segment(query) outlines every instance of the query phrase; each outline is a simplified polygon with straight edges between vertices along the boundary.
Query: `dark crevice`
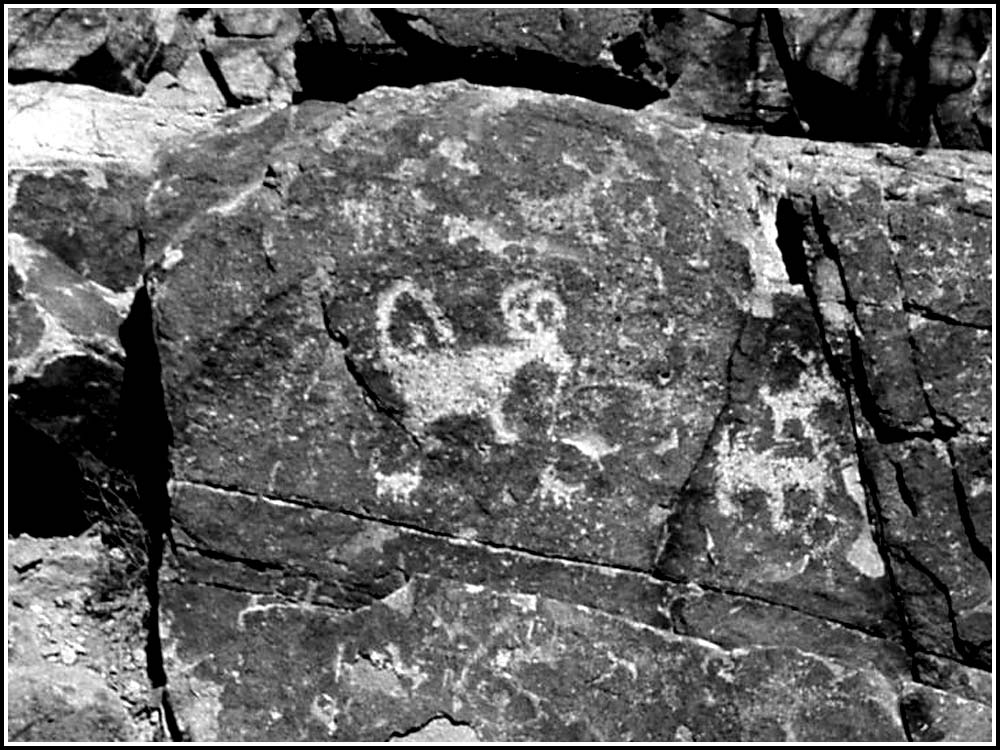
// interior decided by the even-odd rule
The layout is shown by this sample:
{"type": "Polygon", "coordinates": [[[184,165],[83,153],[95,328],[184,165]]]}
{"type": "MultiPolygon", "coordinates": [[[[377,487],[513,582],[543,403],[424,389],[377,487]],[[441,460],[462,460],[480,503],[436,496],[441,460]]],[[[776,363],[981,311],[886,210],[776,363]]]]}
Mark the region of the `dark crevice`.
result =
{"type": "Polygon", "coordinates": [[[913,496],[906,482],[903,467],[897,462],[888,459],[889,463],[893,466],[898,490],[901,500],[908,509],[913,517],[919,516],[919,509],[913,496]]]}
{"type": "Polygon", "coordinates": [[[388,740],[401,739],[410,737],[422,731],[435,721],[444,720],[448,722],[452,727],[467,727],[471,729],[472,725],[467,722],[457,721],[448,714],[443,712],[438,712],[419,725],[406,730],[391,733],[388,740]]]}
{"type": "Polygon", "coordinates": [[[362,392],[365,402],[378,414],[384,417],[401,430],[408,440],[417,448],[421,447],[421,438],[408,428],[403,420],[403,411],[401,405],[392,401],[389,397],[373,387],[369,380],[361,370],[353,357],[349,354],[350,344],[346,334],[338,328],[330,316],[328,306],[322,305],[322,313],[325,327],[332,340],[342,348],[345,367],[352,378],[362,392]]]}
{"type": "MultiPolygon", "coordinates": [[[[665,556],[670,546],[671,519],[677,515],[687,511],[685,499],[696,497],[692,490],[692,485],[697,475],[709,457],[725,416],[731,407],[733,386],[733,369],[736,356],[741,350],[741,343],[749,323],[749,317],[744,317],[728,354],[725,369],[725,393],[722,404],[714,416],[706,437],[692,466],[677,492],[676,497],[660,503],[661,507],[669,505],[678,508],[673,515],[664,521],[652,568],[654,577],[670,580],[661,570],[665,563],[665,556]]],[[[699,530],[703,535],[706,529],[699,523],[699,530]]]]}
{"type": "MultiPolygon", "coordinates": [[[[921,370],[919,359],[919,348],[911,326],[907,320],[907,341],[909,356],[914,375],[918,382],[921,393],[927,412],[931,418],[934,429],[934,437],[947,441],[958,434],[960,426],[956,424],[947,424],[942,420],[930,398],[930,390],[924,380],[921,370]]],[[[898,286],[904,298],[908,297],[907,287],[903,273],[893,253],[892,258],[892,267],[896,276],[898,286]]],[[[886,212],[885,216],[887,233],[890,238],[894,235],[891,213],[886,212]]]]}
{"type": "MultiPolygon", "coordinates": [[[[833,240],[820,210],[817,198],[813,196],[811,202],[811,213],[812,223],[824,254],[837,268],[844,297],[844,303],[854,322],[854,329],[848,332],[850,351],[849,359],[850,374],[840,372],[853,387],[862,415],[874,432],[879,443],[886,444],[904,442],[915,438],[948,440],[958,434],[958,427],[943,422],[937,418],[930,403],[915,360],[911,364],[921,387],[921,393],[933,426],[931,430],[917,430],[888,423],[884,418],[871,384],[865,362],[867,358],[862,343],[864,327],[858,314],[859,305],[848,284],[846,270],[839,249],[833,240]]],[[[911,352],[913,344],[910,336],[911,352]]]]}
{"type": "Polygon", "coordinates": [[[461,71],[461,77],[472,83],[491,86],[508,86],[533,89],[556,94],[569,94],[630,109],[640,109],[657,100],[666,97],[666,92],[641,80],[625,78],[615,71],[569,63],[544,53],[523,49],[506,53],[490,52],[479,49],[460,49],[437,42],[412,28],[409,22],[421,18],[411,12],[392,9],[372,9],[373,13],[387,33],[408,52],[407,56],[415,72],[426,74],[424,83],[455,78],[455,71],[461,71]]]}
{"type": "Polygon", "coordinates": [[[376,413],[388,419],[401,430],[412,444],[419,448],[421,444],[419,436],[413,433],[404,423],[402,411],[370,385],[369,381],[361,371],[354,359],[346,353],[345,346],[344,359],[346,369],[361,390],[366,401],[376,413]]]}
{"type": "MultiPolygon", "coordinates": [[[[972,205],[968,205],[960,203],[951,207],[957,214],[967,214],[981,219],[985,219],[991,221],[995,218],[990,209],[990,204],[986,203],[982,208],[980,204],[972,205]]],[[[986,142],[989,146],[990,141],[986,142]]],[[[988,145],[986,150],[989,150],[988,145]]]]}
{"type": "Polygon", "coordinates": [[[306,573],[287,565],[234,554],[212,548],[197,540],[193,540],[199,543],[195,545],[180,543],[177,546],[179,550],[195,553],[208,559],[221,562],[235,564],[248,568],[256,572],[264,572],[273,571],[291,574],[298,576],[311,577],[306,573]]]}
{"type": "Polygon", "coordinates": [[[122,62],[113,55],[106,43],[93,52],[77,60],[67,72],[64,81],[84,84],[115,93],[137,96],[142,93],[142,84],[136,80],[132,80],[122,68],[122,62]]]}
{"type": "Polygon", "coordinates": [[[78,59],[69,69],[59,72],[52,72],[36,70],[22,70],[8,71],[8,81],[12,85],[42,81],[87,85],[110,92],[138,97],[142,92],[142,83],[130,77],[127,70],[123,69],[123,63],[113,55],[106,43],[87,55],[78,59]]]}
{"type": "MultiPolygon", "coordinates": [[[[665,576],[662,581],[679,586],[694,585],[705,591],[732,599],[740,599],[777,608],[837,626],[858,634],[878,640],[892,640],[884,633],[869,629],[859,624],[829,616],[825,613],[817,613],[805,608],[799,607],[787,601],[772,599],[761,594],[734,589],[728,587],[696,580],[683,580],[665,576]]],[[[670,600],[670,604],[686,599],[686,595],[682,593],[670,600]]],[[[672,628],[672,632],[686,636],[697,635],[672,628]]]]}
{"type": "Polygon", "coordinates": [[[816,140],[862,143],[871,142],[891,142],[899,140],[901,134],[881,111],[877,100],[809,67],[807,63],[792,56],[785,34],[781,12],[776,9],[763,9],[762,13],[771,46],[783,74],[791,101],[790,115],[766,129],[770,134],[806,137],[816,140]]]}
{"type": "Polygon", "coordinates": [[[222,96],[227,107],[232,108],[237,108],[251,102],[245,102],[233,94],[225,77],[214,56],[207,49],[202,49],[199,53],[206,69],[215,83],[217,88],[222,96]]]}
{"type": "Polygon", "coordinates": [[[340,30],[334,19],[335,11],[326,11],[324,19],[311,16],[308,24],[314,31],[296,43],[296,69],[302,89],[295,97],[295,103],[310,99],[348,102],[365,92],[380,86],[412,87],[436,82],[462,79],[478,85],[519,87],[552,93],[573,95],[629,109],[640,109],[668,95],[666,91],[637,77],[631,78],[603,66],[575,64],[543,52],[521,48],[504,50],[486,45],[463,48],[440,42],[411,26],[411,21],[424,20],[412,11],[372,7],[372,13],[393,44],[342,44],[340,30]],[[320,28],[324,20],[328,20],[327,30],[320,28]]]}
{"type": "Polygon", "coordinates": [[[958,470],[958,464],[952,443],[948,442],[946,447],[952,478],[958,514],[970,547],[974,555],[981,561],[992,579],[992,555],[990,547],[979,539],[971,514],[968,496],[958,470]]]}
{"type": "MultiPolygon", "coordinates": [[[[896,574],[889,548],[889,541],[885,526],[885,516],[875,475],[867,461],[861,419],[866,419],[864,403],[872,395],[857,389],[858,370],[863,368],[856,362],[852,363],[854,373],[845,372],[840,360],[833,351],[816,288],[810,279],[804,286],[820,336],[820,344],[825,358],[834,376],[840,384],[851,427],[860,480],[865,493],[868,522],[886,574],[890,594],[898,620],[903,648],[907,655],[911,676],[916,680],[918,675],[914,659],[917,647],[905,604],[905,595],[896,574]],[[863,413],[858,415],[855,405],[855,392],[863,413]]],[[[811,217],[825,252],[832,255],[840,273],[848,308],[853,317],[857,311],[845,283],[846,277],[836,248],[831,241],[814,196],[811,202],[811,217]]],[[[802,263],[808,265],[804,241],[798,248],[789,243],[789,253],[802,253],[802,263]]],[[[858,343],[852,332],[852,361],[859,354],[853,345],[858,343]]],[[[777,230],[787,232],[788,221],[777,230]]],[[[875,432],[875,425],[867,419],[870,428],[875,432]]]]}
{"type": "MultiPolygon", "coordinates": [[[[959,473],[951,438],[955,437],[961,429],[959,425],[951,425],[944,423],[930,398],[930,392],[923,380],[919,367],[918,356],[919,348],[911,328],[908,323],[908,342],[911,362],[922,391],[926,407],[932,418],[936,433],[945,441],[953,483],[953,492],[959,517],[970,547],[974,554],[985,566],[988,572],[992,577],[992,554],[989,546],[979,539],[971,515],[967,494],[959,473]]],[[[905,281],[902,271],[894,257],[892,264],[898,283],[905,296],[907,292],[905,281]]],[[[887,216],[889,236],[893,236],[891,217],[887,216]]],[[[923,307],[925,312],[921,314],[932,319],[940,319],[947,316],[932,317],[927,315],[928,309],[923,307]]],[[[949,318],[948,322],[958,325],[963,325],[949,318]]]]}
{"type": "Polygon", "coordinates": [[[54,72],[43,70],[21,69],[17,70],[9,70],[7,76],[8,83],[13,86],[40,82],[63,83],[70,82],[67,75],[61,72],[54,72]]]}
{"type": "Polygon", "coordinates": [[[934,310],[922,304],[909,300],[903,300],[903,310],[917,315],[931,321],[940,322],[950,325],[971,328],[984,331],[992,331],[992,325],[961,320],[940,312],[934,310]]]}
{"type": "Polygon", "coordinates": [[[444,531],[425,528],[417,524],[362,512],[342,507],[334,508],[316,503],[308,499],[294,496],[273,496],[258,492],[252,493],[238,487],[221,485],[207,482],[186,482],[188,485],[240,495],[251,501],[260,500],[281,502],[311,510],[319,510],[403,530],[416,534],[452,542],[465,546],[474,546],[498,552],[508,552],[532,557],[538,559],[569,564],[594,567],[621,573],[649,576],[649,572],[641,567],[620,565],[609,563],[594,559],[569,557],[512,545],[502,544],[483,539],[470,540],[444,531]]]}
{"type": "Polygon", "coordinates": [[[806,286],[809,282],[808,269],[804,250],[805,244],[805,238],[803,221],[796,210],[793,201],[787,198],[779,198],[777,202],[775,223],[777,232],[777,243],[782,256],[789,282],[794,285],[806,286]]]}
{"type": "Polygon", "coordinates": [[[907,742],[915,742],[921,739],[919,735],[914,733],[914,728],[927,727],[932,721],[927,716],[923,702],[917,694],[909,694],[900,696],[898,705],[901,725],[907,742]]]}
{"type": "Polygon", "coordinates": [[[930,397],[931,389],[925,381],[922,374],[918,355],[920,351],[918,344],[912,330],[908,325],[906,338],[911,365],[920,389],[926,409],[931,418],[933,427],[932,437],[946,441],[958,435],[962,429],[962,425],[952,421],[945,422],[935,407],[930,397]]]}
{"type": "Polygon", "coordinates": [[[281,574],[283,582],[305,582],[310,591],[303,597],[296,597],[281,593],[272,588],[257,590],[223,581],[187,580],[186,584],[210,586],[235,592],[257,595],[279,596],[281,601],[292,604],[297,603],[319,606],[345,613],[353,612],[374,602],[383,599],[409,580],[409,574],[397,566],[389,570],[383,575],[377,575],[369,578],[357,577],[349,564],[339,562],[347,571],[344,578],[323,576],[298,565],[288,565],[221,551],[202,545],[178,544],[178,551],[229,565],[236,565],[260,574],[281,574]],[[335,588],[338,597],[317,593],[316,589],[325,584],[335,588]],[[385,586],[385,581],[398,573],[397,581],[385,586]]]}
{"type": "Polygon", "coordinates": [[[758,20],[743,21],[709,9],[699,8],[697,12],[733,26],[740,29],[754,28],[758,20]]]}
{"type": "MultiPolygon", "coordinates": [[[[482,539],[470,540],[442,531],[424,528],[415,524],[342,508],[331,508],[307,499],[293,496],[271,496],[257,492],[252,493],[234,486],[225,486],[212,483],[184,481],[187,485],[240,495],[250,501],[278,501],[313,511],[320,510],[398,529],[420,536],[430,537],[466,547],[474,546],[496,554],[511,554],[528,557],[535,561],[594,568],[612,572],[617,575],[634,576],[664,584],[685,585],[692,583],[709,592],[729,597],[740,598],[776,607],[830,623],[872,638],[885,639],[886,635],[868,629],[863,626],[798,607],[786,601],[771,599],[762,595],[699,581],[694,581],[647,570],[636,566],[627,566],[590,559],[568,557],[510,545],[496,543],[482,539]]],[[[245,558],[210,551],[206,556],[243,563],[245,558]]],[[[205,555],[204,549],[178,544],[178,548],[205,555]]],[[[272,569],[287,569],[282,566],[269,563],[260,563],[261,567],[272,569]]],[[[246,593],[262,593],[250,590],[246,593]]],[[[306,578],[310,573],[302,573],[306,578]]]]}
{"type": "Polygon", "coordinates": [[[981,647],[962,638],[959,632],[957,617],[950,589],[929,567],[917,558],[906,547],[891,543],[890,548],[891,555],[898,558],[900,562],[921,574],[941,596],[945,602],[948,620],[951,632],[953,645],[962,665],[983,670],[989,670],[991,665],[989,660],[983,658],[981,647]]]}
{"type": "MultiPolygon", "coordinates": [[[[852,428],[860,478],[865,492],[868,521],[888,579],[890,594],[894,604],[901,631],[902,644],[907,655],[912,677],[917,680],[917,671],[914,658],[917,648],[916,642],[906,606],[906,598],[894,568],[890,551],[884,511],[876,477],[866,459],[862,434],[849,383],[843,382],[842,386],[852,428]]],[[[816,314],[821,318],[821,313],[817,307],[816,314]]]]}
{"type": "MultiPolygon", "coordinates": [[[[87,85],[118,94],[137,96],[142,93],[143,86],[140,81],[130,76],[130,72],[123,67],[124,61],[115,56],[110,46],[114,42],[106,41],[93,51],[79,58],[67,70],[57,71],[37,69],[20,69],[8,70],[7,77],[9,84],[16,85],[38,82],[49,82],[87,85]]],[[[34,33],[29,43],[44,39],[48,29],[66,9],[59,9],[48,21],[43,28],[34,33]]],[[[143,62],[143,74],[148,73],[159,60],[155,48],[143,62]]],[[[14,48],[8,50],[8,60],[14,48]]]]}
{"type": "Polygon", "coordinates": [[[169,451],[173,436],[166,409],[159,356],[155,339],[151,297],[144,285],[137,293],[128,316],[119,329],[119,335],[126,354],[126,364],[122,387],[120,429],[124,466],[132,476],[139,502],[138,512],[145,529],[148,560],[146,587],[149,610],[146,623],[147,641],[146,646],[147,674],[154,692],[160,696],[160,708],[168,735],[174,741],[186,740],[186,733],[179,727],[168,694],[159,622],[160,602],[159,577],[166,540],[172,540],[170,528],[170,500],[167,484],[171,474],[169,451]]]}
{"type": "MultiPolygon", "coordinates": [[[[7,482],[8,536],[27,534],[39,538],[79,535],[91,525],[84,488],[84,477],[78,462],[68,450],[56,440],[31,424],[18,413],[19,402],[10,398],[7,437],[7,482]],[[45,466],[45,471],[39,471],[38,466],[45,466]]],[[[52,399],[52,389],[45,389],[48,400],[52,399]]],[[[11,395],[18,392],[19,386],[12,386],[11,395]]]]}

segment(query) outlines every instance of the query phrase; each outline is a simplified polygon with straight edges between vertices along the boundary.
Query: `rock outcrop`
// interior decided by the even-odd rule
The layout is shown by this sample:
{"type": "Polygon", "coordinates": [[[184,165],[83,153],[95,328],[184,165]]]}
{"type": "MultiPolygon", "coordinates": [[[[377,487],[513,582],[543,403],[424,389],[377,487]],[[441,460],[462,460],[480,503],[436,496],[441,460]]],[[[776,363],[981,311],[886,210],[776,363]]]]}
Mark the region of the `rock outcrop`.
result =
{"type": "Polygon", "coordinates": [[[719,133],[656,108],[634,114],[568,97],[446,84],[363,95],[350,107],[307,105],[206,138],[167,160],[147,201],[150,224],[168,227],[148,245],[154,313],[172,438],[170,500],[176,552],[162,581],[177,710],[206,738],[389,739],[443,717],[485,739],[725,739],[797,738],[905,735],[895,704],[913,676],[946,691],[959,674],[990,668],[990,576],[982,520],[990,502],[983,444],[989,437],[989,319],[984,306],[990,208],[989,161],[975,156],[919,158],[902,149],[867,150],[719,133]],[[797,712],[831,711],[829,720],[798,723],[786,700],[716,682],[719,669],[800,695],[797,712]],[[579,627],[608,661],[567,682],[568,656],[579,649],[579,627]],[[664,683],[714,705],[712,723],[684,702],[673,720],[662,713],[664,683]],[[302,664],[294,699],[286,699],[288,664],[302,664]],[[610,695],[636,708],[615,725],[610,695]],[[918,666],[918,656],[947,666],[945,680],[918,666]],[[934,262],[946,242],[952,261],[946,280],[934,262]],[[676,654],[653,666],[645,649],[676,654]],[[520,607],[527,620],[501,626],[520,607]],[[929,225],[929,204],[946,207],[929,225]]]}
{"type": "Polygon", "coordinates": [[[346,101],[380,85],[407,86],[460,78],[481,84],[532,88],[636,109],[666,97],[682,112],[747,128],[834,141],[882,142],[964,149],[991,149],[991,23],[986,9],[652,9],[482,8],[160,9],[14,9],[9,15],[8,63],[12,82],[45,80],[82,84],[205,110],[315,99],[346,101]]]}
{"type": "Polygon", "coordinates": [[[986,741],[992,736],[992,198],[989,18],[976,10],[386,9],[161,9],[11,9],[8,112],[8,331],[10,638],[9,739],[260,741],[986,741]]]}

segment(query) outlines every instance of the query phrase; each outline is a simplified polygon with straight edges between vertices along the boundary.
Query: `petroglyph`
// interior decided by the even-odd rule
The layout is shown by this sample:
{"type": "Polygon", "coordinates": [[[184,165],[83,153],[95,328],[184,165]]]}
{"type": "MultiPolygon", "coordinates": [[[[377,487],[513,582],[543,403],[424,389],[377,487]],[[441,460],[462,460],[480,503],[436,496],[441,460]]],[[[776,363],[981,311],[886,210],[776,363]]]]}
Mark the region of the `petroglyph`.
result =
{"type": "MultiPolygon", "coordinates": [[[[827,492],[831,491],[830,467],[841,470],[846,492],[859,508],[856,537],[846,554],[847,561],[864,575],[875,579],[885,573],[870,533],[865,509],[856,467],[841,457],[837,449],[817,426],[816,415],[825,402],[836,402],[836,387],[830,379],[804,373],[795,388],[776,394],[767,385],[758,394],[771,413],[774,446],[766,449],[757,447],[755,431],[750,434],[735,434],[728,426],[722,432],[720,460],[717,466],[718,484],[717,507],[722,516],[740,518],[744,514],[739,494],[744,491],[759,491],[767,505],[770,527],[778,534],[801,533],[804,542],[811,545],[813,556],[835,547],[841,538],[841,532],[836,530],[826,539],[814,539],[807,529],[821,515],[832,523],[837,517],[827,512],[827,492]],[[811,455],[788,455],[786,449],[797,431],[801,432],[811,455]],[[808,506],[790,514],[785,502],[803,492],[808,506]]],[[[800,574],[806,565],[800,561],[789,568],[789,576],[800,574]]]]}
{"type": "Polygon", "coordinates": [[[444,417],[469,415],[486,418],[493,429],[497,443],[508,444],[519,441],[518,432],[506,422],[504,408],[513,380],[521,369],[530,363],[541,363],[557,374],[556,392],[561,391],[563,380],[572,367],[572,360],[560,343],[558,335],[564,324],[566,310],[558,295],[532,280],[520,281],[508,287],[500,296],[500,309],[506,324],[508,343],[496,345],[486,344],[464,349],[457,348],[453,329],[431,292],[408,280],[401,280],[380,294],[376,314],[376,323],[380,356],[406,406],[405,425],[415,434],[424,434],[431,424],[444,417]],[[397,344],[390,333],[399,303],[406,297],[423,310],[431,330],[424,331],[411,325],[411,339],[406,345],[397,344]]]}
{"type": "Polygon", "coordinates": [[[397,502],[405,502],[419,486],[422,479],[419,464],[410,470],[385,474],[376,469],[374,476],[376,483],[376,494],[380,497],[389,497],[397,502]]]}

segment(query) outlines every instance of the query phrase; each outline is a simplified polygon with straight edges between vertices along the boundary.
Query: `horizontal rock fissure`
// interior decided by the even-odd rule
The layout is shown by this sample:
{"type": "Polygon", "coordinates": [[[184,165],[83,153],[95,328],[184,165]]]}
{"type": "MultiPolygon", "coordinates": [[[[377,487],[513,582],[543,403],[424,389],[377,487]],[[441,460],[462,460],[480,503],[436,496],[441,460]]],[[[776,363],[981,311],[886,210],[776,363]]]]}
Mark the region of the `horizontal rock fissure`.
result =
{"type": "MultiPolygon", "coordinates": [[[[954,666],[980,674],[984,676],[988,675],[992,676],[992,671],[988,665],[980,665],[967,663],[957,658],[953,655],[940,652],[920,647],[914,651],[914,657],[932,657],[938,660],[946,662],[954,666]]],[[[934,689],[941,690],[940,684],[922,676],[919,675],[912,680],[917,683],[934,689]]],[[[987,701],[966,697],[965,699],[989,705],[987,701]]]]}
{"type": "Polygon", "coordinates": [[[743,591],[722,586],[695,581],[672,580],[667,582],[679,585],[685,584],[694,585],[706,591],[735,599],[739,599],[775,607],[802,615],[849,630],[874,639],[889,641],[893,639],[877,632],[868,629],[855,623],[834,618],[824,614],[819,614],[783,601],[771,599],[755,593],[743,591]]]}
{"type": "Polygon", "coordinates": [[[331,508],[305,499],[287,496],[279,497],[257,492],[248,492],[239,488],[211,483],[175,480],[175,486],[187,486],[223,492],[241,496],[252,501],[257,500],[273,503],[290,505],[313,511],[323,511],[406,531],[421,536],[448,541],[460,546],[481,548],[493,551],[528,556],[534,559],[586,567],[613,575],[628,574],[643,577],[651,582],[662,582],[647,571],[637,567],[616,565],[577,558],[568,557],[481,540],[464,538],[440,531],[426,529],[414,524],[343,508],[331,508]]]}
{"type": "Polygon", "coordinates": [[[273,571],[294,573],[298,575],[299,571],[281,564],[224,552],[205,546],[188,544],[181,542],[176,545],[177,549],[194,552],[204,557],[221,562],[236,564],[247,567],[257,572],[273,571]]]}
{"type": "MultiPolygon", "coordinates": [[[[938,151],[970,96],[939,103],[928,152],[885,146],[897,166],[879,165],[878,146],[768,138],[810,118],[790,97],[760,9],[502,15],[490,10],[474,23],[436,10],[390,9],[414,36],[396,43],[370,9],[253,9],[59,17],[51,40],[22,38],[24,75],[45,68],[82,84],[109,53],[135,98],[53,81],[14,86],[14,110],[28,108],[19,145],[30,169],[55,173],[14,181],[25,214],[57,187],[68,206],[62,221],[28,216],[22,256],[60,268],[43,292],[30,274],[8,269],[24,311],[20,350],[30,351],[39,331],[79,336],[80,357],[102,363],[140,279],[153,303],[153,342],[163,368],[126,407],[132,435],[99,410],[122,390],[82,376],[83,406],[138,456],[135,534],[153,560],[99,539],[127,568],[130,610],[102,594],[98,611],[124,614],[101,625],[113,638],[128,629],[126,691],[121,669],[101,675],[142,731],[163,738],[427,739],[439,731],[457,736],[706,739],[766,736],[903,738],[901,697],[920,695],[926,726],[906,726],[908,740],[978,732],[989,693],[990,560],[989,317],[985,312],[984,217],[989,156],[938,151]],[[567,95],[567,87],[602,87],[617,76],[671,100],[637,112],[567,95]],[[539,55],[574,66],[552,96],[502,83],[539,55]],[[365,89],[352,105],[303,100],[302,72],[365,89]],[[774,203],[784,200],[803,233],[788,249],[774,243],[774,203]],[[105,294],[103,262],[127,255],[134,272],[105,294]],[[413,75],[442,74],[408,89],[386,81],[413,63],[413,75]],[[136,221],[149,232],[149,251],[131,255],[136,221]],[[328,337],[317,310],[327,311],[349,341],[328,337]],[[341,640],[358,668],[327,660],[341,640]],[[482,84],[429,82],[460,77],[482,69],[482,84]],[[272,293],[293,278],[302,284],[275,305],[272,293]],[[706,126],[705,119],[738,123],[743,110],[747,129],[706,126]],[[177,437],[159,433],[161,409],[177,437]],[[206,69],[207,51],[229,87],[206,69]],[[894,260],[912,289],[893,282],[894,260]],[[911,553],[937,580],[908,565],[911,553]]],[[[819,18],[782,13],[792,61],[871,96],[851,60],[873,10],[819,18]]],[[[896,44],[875,28],[868,78],[894,70],[896,44]]],[[[982,79],[993,49],[976,61],[963,47],[955,80],[982,79]]],[[[923,15],[899,13],[896,33],[921,32],[923,15]]],[[[134,376],[148,359],[140,344],[121,363],[134,376]]],[[[903,84],[924,75],[903,52],[903,84]]]]}
{"type": "Polygon", "coordinates": [[[319,598],[304,600],[275,593],[271,590],[258,590],[226,582],[214,580],[192,580],[185,582],[191,585],[253,596],[264,596],[273,597],[273,601],[268,601],[267,604],[273,604],[292,608],[313,609],[321,609],[333,614],[344,615],[354,614],[362,610],[364,606],[356,608],[343,607],[319,598]]]}
{"type": "Polygon", "coordinates": [[[939,322],[954,326],[965,327],[985,331],[992,331],[992,324],[984,324],[961,320],[940,312],[920,303],[904,299],[903,304],[903,309],[908,312],[915,314],[929,321],[939,322]]]}
{"type": "MultiPolygon", "coordinates": [[[[445,541],[458,546],[481,549],[491,554],[510,555],[572,567],[583,568],[609,576],[624,576],[657,586],[665,584],[679,586],[696,585],[703,590],[729,597],[740,598],[784,609],[851,630],[876,639],[891,640],[880,634],[853,623],[813,612],[779,600],[714,584],[653,574],[643,569],[565,557],[481,540],[466,539],[442,532],[423,529],[415,525],[345,509],[334,509],[305,500],[246,492],[235,488],[218,486],[210,483],[175,480],[174,484],[238,495],[248,500],[291,505],[312,511],[319,510],[403,530],[414,535],[445,541]]],[[[258,565],[270,568],[283,569],[280,565],[257,560],[258,565]]],[[[237,563],[244,562],[243,558],[228,555],[237,563]]],[[[190,548],[200,554],[205,554],[201,548],[190,548]]],[[[225,559],[225,553],[219,553],[216,559],[225,559]]]]}
{"type": "Polygon", "coordinates": [[[42,70],[21,69],[21,70],[8,71],[8,84],[12,86],[41,82],[60,83],[64,83],[73,82],[70,77],[66,73],[54,72],[42,70]]]}
{"type": "Polygon", "coordinates": [[[986,210],[981,209],[975,206],[968,206],[959,204],[953,207],[956,213],[965,214],[984,219],[993,220],[994,217],[992,213],[986,210]]]}

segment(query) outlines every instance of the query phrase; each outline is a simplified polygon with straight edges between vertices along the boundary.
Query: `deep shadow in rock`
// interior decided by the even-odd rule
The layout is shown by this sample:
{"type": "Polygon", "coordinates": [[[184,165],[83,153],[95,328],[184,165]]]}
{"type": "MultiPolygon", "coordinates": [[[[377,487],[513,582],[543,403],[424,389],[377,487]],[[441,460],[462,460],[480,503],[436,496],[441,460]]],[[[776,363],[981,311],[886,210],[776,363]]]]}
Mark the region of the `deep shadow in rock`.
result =
{"type": "Polygon", "coordinates": [[[53,440],[28,424],[15,413],[10,412],[7,437],[8,455],[8,534],[15,536],[26,534],[37,537],[72,536],[83,532],[89,525],[82,490],[82,476],[76,461],[53,440]]]}
{"type": "Polygon", "coordinates": [[[123,465],[131,475],[138,495],[138,512],[147,533],[148,570],[147,579],[148,616],[144,624],[147,632],[146,652],[148,677],[152,688],[159,693],[160,706],[168,734],[173,741],[183,740],[184,735],[175,718],[167,691],[167,677],[164,667],[159,624],[159,576],[165,541],[170,533],[170,501],[167,484],[171,474],[169,447],[172,441],[172,430],[166,411],[158,350],[155,343],[151,299],[144,286],[137,293],[128,317],[122,325],[119,334],[126,353],[126,364],[122,389],[120,429],[123,465]]]}
{"type": "MultiPolygon", "coordinates": [[[[456,47],[431,40],[411,28],[405,15],[393,10],[378,10],[373,13],[396,44],[387,48],[366,47],[363,54],[340,40],[304,38],[296,44],[296,72],[302,87],[295,99],[296,103],[311,99],[346,102],[378,86],[409,87],[460,78],[475,84],[533,89],[549,93],[571,95],[630,109],[640,109],[667,95],[665,91],[638,79],[630,80],[613,69],[570,63],[546,53],[521,48],[513,51],[484,47],[456,47]]],[[[612,51],[616,58],[627,58],[630,39],[626,38],[612,51]]]]}

